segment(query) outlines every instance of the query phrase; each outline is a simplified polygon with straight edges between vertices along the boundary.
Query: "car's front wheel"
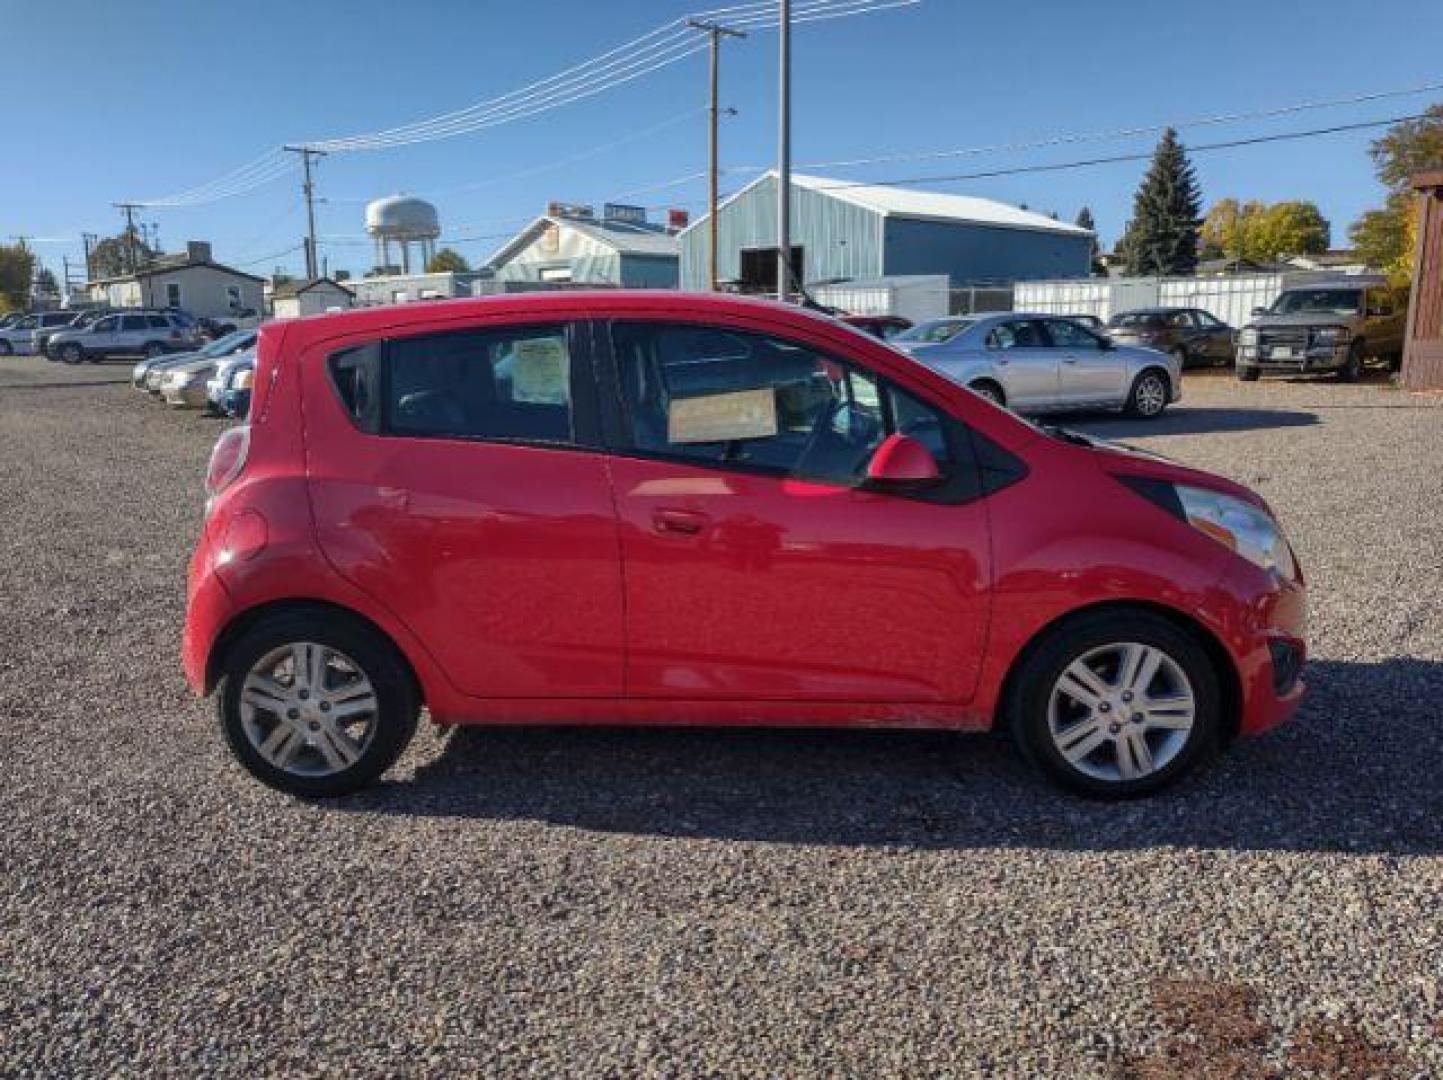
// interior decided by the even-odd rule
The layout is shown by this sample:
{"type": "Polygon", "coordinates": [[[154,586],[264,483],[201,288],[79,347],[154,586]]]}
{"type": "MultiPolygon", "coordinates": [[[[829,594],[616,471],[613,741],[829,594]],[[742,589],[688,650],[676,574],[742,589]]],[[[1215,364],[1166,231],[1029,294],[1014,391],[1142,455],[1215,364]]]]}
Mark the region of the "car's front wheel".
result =
{"type": "Polygon", "coordinates": [[[72,343],[66,343],[60,350],[60,357],[62,361],[68,364],[78,364],[83,360],[84,356],[83,350],[78,344],[72,343]]]}
{"type": "Polygon", "coordinates": [[[1221,722],[1218,677],[1209,654],[1191,634],[1164,618],[1141,610],[1104,612],[1067,622],[1032,649],[1010,680],[1009,710],[1013,733],[1025,755],[1063,786],[1093,796],[1122,798],[1151,793],[1179,779],[1215,747],[1221,722]]]}
{"type": "Polygon", "coordinates": [[[255,625],[228,652],[216,698],[220,724],[234,754],[253,776],[270,786],[301,797],[341,796],[364,787],[394,763],[414,734],[419,706],[411,675],[392,644],[363,624],[331,614],[305,611],[279,615],[255,625]]]}
{"type": "Polygon", "coordinates": [[[0,338],[0,356],[10,356],[13,352],[13,347],[9,341],[3,338],[0,338]]]}
{"type": "Polygon", "coordinates": [[[968,389],[988,401],[1000,407],[1006,407],[1005,395],[1000,385],[988,379],[980,379],[968,384],[968,389]]]}
{"type": "Polygon", "coordinates": [[[1355,340],[1350,347],[1344,365],[1338,370],[1337,377],[1339,381],[1349,383],[1357,381],[1362,376],[1365,359],[1365,346],[1363,341],[1355,340]]]}
{"type": "Polygon", "coordinates": [[[1126,406],[1126,411],[1134,416],[1149,419],[1159,416],[1166,409],[1170,395],[1170,388],[1167,376],[1159,370],[1151,369],[1142,372],[1134,381],[1126,406]]]}

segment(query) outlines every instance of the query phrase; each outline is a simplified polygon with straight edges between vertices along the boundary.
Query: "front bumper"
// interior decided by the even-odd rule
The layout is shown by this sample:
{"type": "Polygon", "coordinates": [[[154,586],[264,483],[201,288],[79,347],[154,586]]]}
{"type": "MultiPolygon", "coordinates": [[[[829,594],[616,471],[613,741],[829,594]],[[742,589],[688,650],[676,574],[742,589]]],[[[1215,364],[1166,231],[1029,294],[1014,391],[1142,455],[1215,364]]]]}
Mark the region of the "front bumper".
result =
{"type": "Polygon", "coordinates": [[[251,395],[251,389],[230,389],[223,392],[214,400],[219,411],[227,416],[239,418],[245,418],[248,414],[251,395]]]}
{"type": "Polygon", "coordinates": [[[192,408],[203,408],[207,403],[207,390],[206,383],[202,381],[177,385],[168,383],[162,387],[161,395],[167,404],[175,407],[192,408]]]}
{"type": "Polygon", "coordinates": [[[1337,344],[1311,345],[1306,348],[1281,349],[1255,345],[1239,347],[1236,354],[1236,366],[1243,368],[1251,368],[1266,372],[1301,374],[1334,372],[1346,364],[1349,353],[1349,343],[1345,341],[1337,344]]]}
{"type": "Polygon", "coordinates": [[[1241,694],[1238,734],[1245,737],[1260,734],[1289,720],[1300,708],[1306,689],[1302,674],[1306,662],[1307,606],[1305,586],[1301,580],[1285,580],[1247,564],[1234,568],[1223,588],[1244,600],[1224,629],[1224,640],[1236,666],[1241,694]]]}

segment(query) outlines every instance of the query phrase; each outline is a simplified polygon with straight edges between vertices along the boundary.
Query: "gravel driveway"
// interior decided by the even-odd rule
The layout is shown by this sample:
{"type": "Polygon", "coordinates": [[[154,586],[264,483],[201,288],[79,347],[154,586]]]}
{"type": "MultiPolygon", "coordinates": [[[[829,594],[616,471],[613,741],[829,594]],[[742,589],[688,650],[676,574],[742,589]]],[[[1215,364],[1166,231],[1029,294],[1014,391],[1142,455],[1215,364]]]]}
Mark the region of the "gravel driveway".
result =
{"type": "Polygon", "coordinates": [[[208,705],[189,698],[177,669],[184,566],[201,511],[200,472],[219,423],[168,411],[121,384],[129,366],[72,368],[13,358],[0,369],[0,1074],[225,1073],[690,1075],[923,1074],[1090,1076],[1441,1075],[1443,1070],[1443,410],[1385,387],[1189,378],[1185,403],[1158,424],[1084,417],[1077,424],[1252,483],[1272,501],[1299,549],[1312,586],[1312,695],[1297,724],[1235,750],[1176,792],[1119,808],[1054,793],[992,739],[858,732],[465,731],[444,739],[427,729],[382,786],[342,802],[307,806],[251,783],[224,753],[208,705]]]}

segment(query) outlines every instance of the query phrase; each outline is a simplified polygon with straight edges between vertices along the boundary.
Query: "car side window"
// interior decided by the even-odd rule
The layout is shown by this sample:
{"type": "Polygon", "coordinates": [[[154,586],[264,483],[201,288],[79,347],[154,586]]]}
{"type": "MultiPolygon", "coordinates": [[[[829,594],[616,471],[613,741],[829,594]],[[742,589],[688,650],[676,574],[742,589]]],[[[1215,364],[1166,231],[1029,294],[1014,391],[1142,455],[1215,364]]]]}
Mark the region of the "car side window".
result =
{"type": "Polygon", "coordinates": [[[120,328],[125,331],[142,330],[146,328],[146,321],[144,316],[128,315],[121,318],[120,328]]]}
{"type": "Polygon", "coordinates": [[[1194,314],[1197,321],[1202,328],[1213,330],[1221,328],[1224,324],[1209,312],[1201,310],[1197,310],[1194,314]]]}
{"type": "Polygon", "coordinates": [[[566,443],[572,441],[572,357],[565,326],[544,325],[438,334],[392,340],[386,346],[383,412],[385,431],[393,435],[566,443]]]}
{"type": "Polygon", "coordinates": [[[806,347],[751,332],[702,326],[616,322],[611,331],[633,443],[638,451],[713,465],[753,469],[844,486],[860,486],[873,452],[888,435],[898,431],[920,440],[932,452],[945,476],[956,468],[947,423],[935,410],[879,380],[874,374],[806,347]]]}
{"type": "Polygon", "coordinates": [[[111,316],[100,319],[93,324],[93,330],[101,332],[107,332],[114,331],[117,327],[119,323],[119,317],[115,316],[111,316]]]}
{"type": "Polygon", "coordinates": [[[1055,348],[1099,350],[1102,346],[1101,341],[1093,334],[1070,320],[1056,319],[1046,321],[1047,331],[1055,348]]]}
{"type": "Polygon", "coordinates": [[[1168,317],[1167,324],[1170,328],[1179,329],[1190,329],[1194,326],[1194,321],[1191,313],[1185,311],[1173,312],[1168,317]]]}
{"type": "Polygon", "coordinates": [[[170,329],[170,323],[165,316],[159,315],[151,315],[146,317],[146,321],[151,328],[170,329]]]}
{"type": "Polygon", "coordinates": [[[1002,350],[1043,347],[1043,341],[1035,323],[1027,319],[1000,323],[989,332],[986,339],[986,347],[991,350],[1002,350]]]}

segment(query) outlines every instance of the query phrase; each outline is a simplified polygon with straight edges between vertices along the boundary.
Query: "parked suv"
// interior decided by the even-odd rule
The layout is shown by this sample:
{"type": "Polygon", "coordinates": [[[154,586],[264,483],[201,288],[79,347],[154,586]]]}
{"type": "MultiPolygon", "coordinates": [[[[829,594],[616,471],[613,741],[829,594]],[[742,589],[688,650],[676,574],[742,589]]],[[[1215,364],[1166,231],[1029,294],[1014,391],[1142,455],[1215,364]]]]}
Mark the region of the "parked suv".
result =
{"type": "Polygon", "coordinates": [[[1140,346],[1172,354],[1181,368],[1226,364],[1233,361],[1235,330],[1203,309],[1178,307],[1156,307],[1117,313],[1109,320],[1107,334],[1119,344],[1140,346]]]}
{"type": "Polygon", "coordinates": [[[85,328],[64,330],[53,335],[49,343],[50,352],[58,358],[72,364],[88,360],[97,361],[110,356],[124,355],[153,357],[196,347],[201,342],[192,320],[181,314],[169,311],[129,311],[106,315],[85,328]]]}
{"type": "Polygon", "coordinates": [[[77,316],[75,311],[43,311],[17,319],[10,327],[0,331],[0,355],[6,355],[35,352],[37,335],[43,332],[47,333],[59,327],[63,327],[77,316]]]}
{"type": "Polygon", "coordinates": [[[1403,348],[1406,307],[1382,281],[1343,281],[1286,288],[1268,308],[1255,308],[1253,320],[1239,333],[1235,372],[1242,381],[1254,381],[1263,373],[1298,374],[1334,373],[1340,381],[1356,381],[1369,358],[1383,358],[1394,371],[1400,365],[1403,348]]]}
{"type": "Polygon", "coordinates": [[[48,327],[37,327],[32,334],[33,352],[37,355],[43,355],[52,360],[57,358],[50,353],[49,344],[54,335],[64,330],[83,329],[109,313],[109,309],[101,308],[69,313],[70,317],[66,322],[54,324],[48,327]]]}
{"type": "Polygon", "coordinates": [[[716,296],[633,291],[524,295],[367,310],[262,327],[250,423],[223,433],[207,467],[208,510],[190,568],[182,664],[193,689],[217,695],[221,726],[234,754],[260,781],[305,797],[351,792],[387,769],[410,739],[422,704],[441,725],[540,723],[887,726],[1010,731],[1028,757],[1060,782],[1103,797],[1143,794],[1177,779],[1233,735],[1256,733],[1288,718],[1303,695],[1304,584],[1286,539],[1260,496],[1216,475],[1022,420],[837,319],[775,303],[716,296]]]}

